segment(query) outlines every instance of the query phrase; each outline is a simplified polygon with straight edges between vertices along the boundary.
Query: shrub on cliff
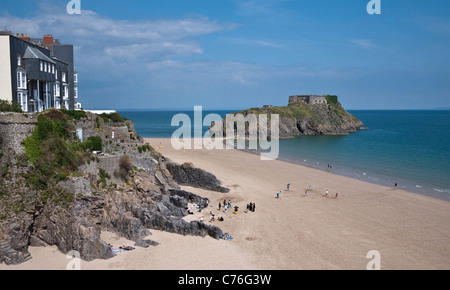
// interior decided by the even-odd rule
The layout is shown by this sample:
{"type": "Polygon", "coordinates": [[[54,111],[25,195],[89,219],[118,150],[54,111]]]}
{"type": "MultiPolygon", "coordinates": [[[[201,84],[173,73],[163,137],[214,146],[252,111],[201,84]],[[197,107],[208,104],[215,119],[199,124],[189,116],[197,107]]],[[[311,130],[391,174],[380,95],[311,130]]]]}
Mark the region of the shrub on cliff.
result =
{"type": "Polygon", "coordinates": [[[103,147],[103,143],[101,137],[97,136],[91,136],[93,137],[89,137],[84,144],[83,147],[85,150],[96,151],[102,151],[103,147]]]}
{"type": "Polygon", "coordinates": [[[62,114],[63,113],[71,119],[79,120],[83,118],[87,118],[87,115],[85,111],[79,110],[61,110],[62,114]]]}
{"type": "Polygon", "coordinates": [[[335,104],[335,106],[338,102],[338,97],[335,95],[326,95],[325,97],[327,101],[328,104],[335,104]]]}
{"type": "Polygon", "coordinates": [[[47,187],[47,185],[53,183],[61,172],[69,172],[75,170],[82,162],[81,156],[72,144],[66,141],[69,135],[69,124],[66,116],[55,110],[50,110],[39,115],[37,124],[31,135],[25,139],[23,143],[26,156],[30,161],[33,167],[27,176],[29,183],[33,184],[38,188],[42,189],[47,187]]]}
{"type": "Polygon", "coordinates": [[[6,100],[0,100],[0,112],[15,112],[22,113],[22,110],[20,104],[19,104],[14,100],[10,102],[6,100]]]}
{"type": "MultiPolygon", "coordinates": [[[[48,152],[48,145],[55,145],[56,140],[66,140],[69,134],[68,130],[69,126],[66,119],[61,119],[56,117],[56,113],[52,112],[48,114],[43,114],[38,117],[38,121],[36,126],[34,130],[30,136],[24,140],[24,144],[25,152],[30,161],[35,164],[42,154],[42,149],[46,149],[48,152]],[[51,144],[47,144],[49,140],[52,140],[51,144]]],[[[59,144],[58,148],[67,144],[59,144]]],[[[67,147],[67,150],[62,149],[60,150],[66,151],[70,151],[67,147]]],[[[58,149],[53,147],[52,147],[52,149],[58,149]]],[[[58,150],[55,154],[58,154],[58,150]]]]}
{"type": "Polygon", "coordinates": [[[106,113],[100,114],[100,117],[102,117],[104,121],[105,122],[107,123],[112,122],[116,123],[117,122],[124,122],[128,120],[128,119],[123,117],[118,113],[117,112],[108,114],[106,113]]]}
{"type": "Polygon", "coordinates": [[[131,170],[132,170],[134,165],[132,160],[131,159],[128,155],[125,155],[121,157],[119,161],[119,169],[115,170],[114,175],[117,178],[119,178],[123,180],[123,181],[127,181],[131,170]]]}

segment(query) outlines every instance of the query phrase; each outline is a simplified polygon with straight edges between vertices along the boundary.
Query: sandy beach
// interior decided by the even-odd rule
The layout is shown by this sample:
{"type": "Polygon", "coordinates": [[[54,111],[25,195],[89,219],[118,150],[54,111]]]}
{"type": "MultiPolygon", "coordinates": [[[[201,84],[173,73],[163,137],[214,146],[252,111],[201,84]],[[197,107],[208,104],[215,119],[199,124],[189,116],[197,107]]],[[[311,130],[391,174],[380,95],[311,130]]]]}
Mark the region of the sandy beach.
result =
{"type": "MultiPolygon", "coordinates": [[[[234,238],[230,240],[183,236],[153,230],[150,239],[160,243],[157,247],[141,248],[128,252],[121,252],[115,257],[105,261],[81,262],[81,269],[220,270],[226,269],[271,270],[332,269],[353,269],[364,270],[372,259],[367,253],[374,250],[380,253],[381,269],[450,269],[450,202],[379,185],[373,184],[283,161],[262,161],[258,155],[235,150],[173,150],[169,139],[146,139],[156,150],[177,163],[192,162],[195,166],[211,172],[231,191],[225,194],[189,187],[182,188],[208,198],[211,202],[209,209],[186,217],[186,221],[203,219],[209,223],[209,212],[213,211],[216,217],[223,216],[224,222],[212,222],[234,238]],[[217,206],[225,200],[231,200],[233,208],[239,205],[239,211],[237,215],[230,211],[226,213],[217,206]],[[251,202],[256,204],[255,212],[245,212],[246,205],[251,202]],[[310,184],[312,189],[305,194],[310,184]],[[280,199],[275,197],[281,191],[280,199]],[[289,182],[290,190],[285,189],[289,182]]],[[[12,267],[0,265],[0,269],[65,269],[69,259],[54,247],[41,248],[30,248],[33,259],[21,265],[12,267]]],[[[105,231],[102,238],[116,247],[135,244],[105,231]]]]}

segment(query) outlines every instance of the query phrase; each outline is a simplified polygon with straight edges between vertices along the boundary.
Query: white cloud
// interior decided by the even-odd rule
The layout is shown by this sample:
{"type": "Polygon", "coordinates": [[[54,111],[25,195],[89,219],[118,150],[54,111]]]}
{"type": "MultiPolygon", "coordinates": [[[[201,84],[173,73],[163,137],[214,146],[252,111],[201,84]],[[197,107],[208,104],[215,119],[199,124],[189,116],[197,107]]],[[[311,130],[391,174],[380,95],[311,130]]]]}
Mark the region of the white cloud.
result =
{"type": "Polygon", "coordinates": [[[202,54],[203,50],[195,40],[196,37],[211,34],[221,31],[235,28],[236,24],[222,24],[204,17],[176,19],[144,20],[119,20],[109,18],[88,10],[82,10],[81,15],[70,15],[66,13],[65,9],[57,8],[46,5],[41,5],[41,9],[34,18],[22,18],[9,15],[0,16],[0,26],[6,26],[10,31],[27,33],[34,37],[41,37],[45,34],[52,34],[64,43],[73,43],[80,47],[80,51],[87,51],[90,55],[94,54],[101,58],[104,52],[111,57],[117,57],[124,58],[128,56],[135,58],[140,57],[146,59],[157,59],[162,57],[185,56],[202,54]]]}
{"type": "Polygon", "coordinates": [[[230,42],[241,45],[262,46],[262,47],[277,48],[283,49],[287,48],[287,45],[280,41],[272,41],[255,39],[239,38],[228,38],[223,40],[223,41],[230,42]]]}
{"type": "Polygon", "coordinates": [[[368,39],[353,39],[355,40],[350,40],[350,43],[353,45],[358,46],[364,48],[372,48],[376,47],[372,40],[368,39]]]}

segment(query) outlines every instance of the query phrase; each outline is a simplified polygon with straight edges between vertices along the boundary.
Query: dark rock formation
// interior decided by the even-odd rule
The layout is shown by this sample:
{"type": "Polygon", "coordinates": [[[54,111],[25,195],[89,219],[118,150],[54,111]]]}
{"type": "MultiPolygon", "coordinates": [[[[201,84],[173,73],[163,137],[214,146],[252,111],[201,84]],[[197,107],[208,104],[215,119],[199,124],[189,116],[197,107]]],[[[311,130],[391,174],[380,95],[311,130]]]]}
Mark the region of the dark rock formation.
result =
{"type": "Polygon", "coordinates": [[[220,181],[212,174],[202,169],[194,167],[194,165],[190,163],[186,163],[181,165],[174,163],[167,163],[166,166],[169,171],[172,175],[174,180],[178,183],[183,185],[187,185],[225,193],[229,192],[229,189],[222,186],[220,181]]]}

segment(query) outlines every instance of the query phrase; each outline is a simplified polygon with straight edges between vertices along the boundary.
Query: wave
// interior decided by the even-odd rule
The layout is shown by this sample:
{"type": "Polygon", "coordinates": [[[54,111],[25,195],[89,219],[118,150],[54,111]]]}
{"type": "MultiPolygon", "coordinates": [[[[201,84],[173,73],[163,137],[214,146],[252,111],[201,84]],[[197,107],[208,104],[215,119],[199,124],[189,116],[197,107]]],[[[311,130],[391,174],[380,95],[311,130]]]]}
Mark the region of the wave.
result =
{"type": "Polygon", "coordinates": [[[433,190],[441,193],[446,193],[450,194],[450,189],[443,189],[433,188],[433,190]]]}

